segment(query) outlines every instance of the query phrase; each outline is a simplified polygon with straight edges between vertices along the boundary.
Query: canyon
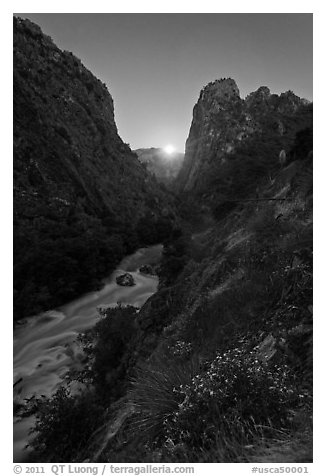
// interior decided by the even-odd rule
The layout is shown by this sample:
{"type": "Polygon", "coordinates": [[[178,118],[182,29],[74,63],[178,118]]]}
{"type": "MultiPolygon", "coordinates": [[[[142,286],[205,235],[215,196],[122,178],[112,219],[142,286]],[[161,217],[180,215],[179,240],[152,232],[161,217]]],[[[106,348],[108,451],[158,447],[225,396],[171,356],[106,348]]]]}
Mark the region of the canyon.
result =
{"type": "Polygon", "coordinates": [[[62,51],[31,21],[14,18],[14,227],[15,377],[17,446],[16,460],[34,462],[255,462],[310,462],[312,458],[312,360],[313,104],[290,91],[276,95],[265,85],[242,100],[238,86],[232,78],[217,79],[204,86],[195,105],[184,157],[179,156],[174,166],[164,167],[161,149],[144,148],[133,151],[120,139],[114,119],[113,100],[108,90],[72,53],[62,51]],[[123,272],[130,272],[136,286],[118,286],[115,278],[123,272]],[[24,452],[27,430],[33,424],[34,434],[28,452],[24,452]],[[36,402],[30,410],[29,398],[36,402]]]}

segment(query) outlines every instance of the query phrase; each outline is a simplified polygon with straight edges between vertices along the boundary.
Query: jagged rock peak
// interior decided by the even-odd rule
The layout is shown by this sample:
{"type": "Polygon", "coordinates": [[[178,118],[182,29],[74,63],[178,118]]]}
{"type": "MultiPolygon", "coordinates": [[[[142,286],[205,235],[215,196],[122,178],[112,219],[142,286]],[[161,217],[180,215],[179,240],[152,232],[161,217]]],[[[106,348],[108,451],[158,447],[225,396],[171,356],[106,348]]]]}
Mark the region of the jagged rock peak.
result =
{"type": "Polygon", "coordinates": [[[270,89],[266,86],[262,86],[257,89],[257,90],[250,93],[245,99],[247,101],[253,98],[258,98],[265,99],[269,98],[271,94],[270,89]]]}
{"type": "Polygon", "coordinates": [[[204,99],[208,96],[213,96],[218,99],[227,100],[234,98],[239,98],[240,96],[239,89],[234,79],[230,78],[222,78],[215,81],[209,83],[201,90],[200,95],[200,99],[204,99]]]}
{"type": "Polygon", "coordinates": [[[206,196],[214,173],[219,176],[217,171],[222,169],[224,164],[228,164],[230,156],[243,147],[243,144],[255,141],[262,142],[264,137],[272,136],[276,147],[279,142],[290,144],[291,138],[287,139],[293,126],[291,121],[303,124],[310,123],[303,118],[310,115],[309,111],[300,111],[301,107],[307,105],[307,101],[301,99],[290,90],[279,95],[273,94],[267,86],[262,86],[242,100],[239,94],[239,90],[235,81],[230,78],[223,78],[210,83],[201,90],[200,96],[193,110],[193,117],[186,145],[185,157],[177,181],[179,189],[185,191],[194,191],[206,196]],[[294,118],[294,114],[298,114],[298,119],[294,118]],[[293,119],[288,118],[293,115],[293,119]]]}
{"type": "Polygon", "coordinates": [[[303,99],[298,96],[292,91],[290,90],[280,94],[280,95],[275,94],[271,94],[270,89],[265,86],[261,86],[255,91],[249,94],[245,99],[245,103],[249,110],[251,110],[254,108],[271,108],[280,112],[285,112],[285,110],[294,112],[298,107],[309,104],[309,101],[303,99]]]}
{"type": "Polygon", "coordinates": [[[259,94],[265,96],[270,96],[271,92],[270,94],[270,89],[266,86],[261,86],[261,88],[260,86],[256,92],[256,94],[259,94]]]}
{"type": "MultiPolygon", "coordinates": [[[[284,100],[290,103],[295,104],[301,104],[304,102],[308,103],[307,102],[307,100],[301,98],[295,94],[292,90],[289,90],[285,92],[280,94],[280,100],[284,100]]],[[[308,102],[309,104],[309,101],[308,102]]]]}

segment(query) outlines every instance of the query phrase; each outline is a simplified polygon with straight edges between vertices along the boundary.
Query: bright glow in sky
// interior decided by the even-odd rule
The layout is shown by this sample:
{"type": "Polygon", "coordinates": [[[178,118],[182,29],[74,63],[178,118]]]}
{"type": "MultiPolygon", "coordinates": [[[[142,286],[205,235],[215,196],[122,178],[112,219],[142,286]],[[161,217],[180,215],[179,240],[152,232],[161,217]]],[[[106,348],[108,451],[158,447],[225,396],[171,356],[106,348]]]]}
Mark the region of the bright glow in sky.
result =
{"type": "Polygon", "coordinates": [[[168,142],[175,145],[177,151],[183,152],[192,119],[192,110],[199,97],[200,90],[211,81],[228,76],[235,80],[243,97],[262,86],[268,86],[272,93],[279,94],[290,89],[299,96],[312,100],[312,39],[312,14],[285,13],[223,14],[219,13],[171,14],[58,13],[16,14],[31,20],[40,26],[45,34],[49,35],[61,49],[72,51],[96,77],[106,83],[114,101],[116,122],[121,138],[133,148],[152,147],[162,148],[168,142]]]}
{"type": "Polygon", "coordinates": [[[169,144],[164,147],[164,149],[165,153],[169,155],[173,154],[174,153],[176,149],[175,148],[172,144],[169,144]]]}

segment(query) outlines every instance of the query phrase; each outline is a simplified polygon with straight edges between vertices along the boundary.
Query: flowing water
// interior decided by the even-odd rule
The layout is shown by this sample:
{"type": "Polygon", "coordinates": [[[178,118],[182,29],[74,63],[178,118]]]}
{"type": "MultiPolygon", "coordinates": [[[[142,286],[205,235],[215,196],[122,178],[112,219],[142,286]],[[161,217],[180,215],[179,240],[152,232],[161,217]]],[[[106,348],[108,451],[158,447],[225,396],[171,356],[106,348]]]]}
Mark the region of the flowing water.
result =
{"type": "MultiPolygon", "coordinates": [[[[105,282],[104,286],[101,290],[88,293],[56,310],[51,310],[29,318],[14,330],[14,398],[16,402],[23,403],[30,399],[36,398],[42,395],[49,396],[53,394],[63,381],[68,370],[79,365],[81,356],[80,351],[75,342],[76,336],[81,332],[94,325],[98,318],[97,306],[104,305],[114,306],[118,303],[133,305],[139,307],[156,291],[158,283],[158,277],[139,273],[138,268],[144,264],[157,263],[160,259],[162,251],[161,244],[147,248],[143,248],[123,260],[118,267],[105,282]],[[130,287],[118,286],[114,278],[124,272],[129,272],[133,277],[136,284],[130,287]]],[[[28,433],[34,422],[34,416],[24,418],[14,417],[14,462],[23,462],[28,456],[28,452],[25,448],[28,438],[28,433]]]]}

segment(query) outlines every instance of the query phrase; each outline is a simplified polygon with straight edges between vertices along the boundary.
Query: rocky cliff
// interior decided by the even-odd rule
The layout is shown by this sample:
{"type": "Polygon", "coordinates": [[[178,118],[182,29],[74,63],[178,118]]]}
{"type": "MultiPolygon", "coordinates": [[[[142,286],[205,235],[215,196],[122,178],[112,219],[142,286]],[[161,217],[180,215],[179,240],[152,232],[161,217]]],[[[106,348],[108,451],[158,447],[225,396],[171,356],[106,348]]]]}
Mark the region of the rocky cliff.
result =
{"type": "Polygon", "coordinates": [[[104,274],[125,254],[146,241],[144,226],[153,225],[164,215],[164,220],[171,215],[171,209],[157,183],[138,161],[137,157],[119,137],[114,118],[113,100],[106,86],[84,67],[79,59],[69,52],[60,50],[48,36],[44,35],[38,26],[27,20],[14,17],[14,169],[15,303],[19,317],[59,303],[88,288],[104,274]]]}
{"type": "Polygon", "coordinates": [[[164,151],[164,149],[158,148],[141,148],[134,151],[137,155],[141,163],[145,164],[148,171],[152,174],[154,174],[158,181],[163,183],[166,185],[170,185],[174,180],[178,174],[183,162],[184,157],[183,153],[174,152],[169,154],[164,151]]]}
{"type": "Polygon", "coordinates": [[[222,177],[231,180],[230,168],[235,160],[245,151],[246,155],[254,158],[255,166],[272,170],[278,165],[279,154],[282,149],[288,150],[293,141],[296,132],[301,128],[310,126],[312,122],[311,106],[309,102],[296,96],[293,92],[289,91],[280,95],[272,94],[267,87],[261,87],[256,91],[250,94],[244,100],[240,96],[239,90],[233,78],[215,80],[202,89],[198,101],[193,110],[193,118],[186,146],[184,163],[178,178],[179,190],[207,196],[211,194],[216,195],[217,189],[221,190],[227,188],[227,183],[217,183],[222,177]],[[268,168],[264,162],[264,156],[268,149],[268,168]],[[265,148],[264,153],[258,148],[265,148]]]}

